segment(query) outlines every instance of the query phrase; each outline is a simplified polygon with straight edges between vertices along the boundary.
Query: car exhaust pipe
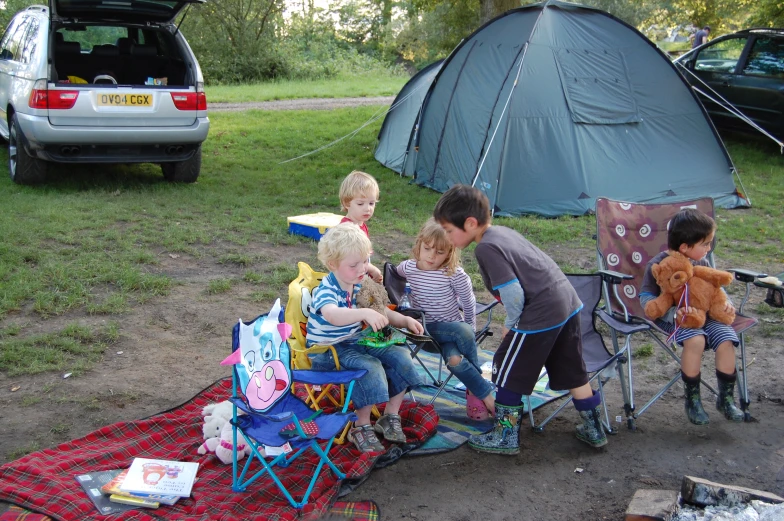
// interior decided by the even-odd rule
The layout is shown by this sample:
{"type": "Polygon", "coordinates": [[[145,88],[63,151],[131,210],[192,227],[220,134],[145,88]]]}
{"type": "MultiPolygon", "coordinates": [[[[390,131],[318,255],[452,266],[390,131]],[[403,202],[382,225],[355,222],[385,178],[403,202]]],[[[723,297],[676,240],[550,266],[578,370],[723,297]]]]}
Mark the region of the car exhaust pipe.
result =
{"type": "Polygon", "coordinates": [[[78,156],[80,153],[80,147],[78,146],[63,146],[60,150],[62,155],[67,157],[78,156]]]}
{"type": "Polygon", "coordinates": [[[168,155],[178,155],[182,154],[184,150],[184,146],[180,145],[170,145],[165,149],[165,153],[168,155]]]}

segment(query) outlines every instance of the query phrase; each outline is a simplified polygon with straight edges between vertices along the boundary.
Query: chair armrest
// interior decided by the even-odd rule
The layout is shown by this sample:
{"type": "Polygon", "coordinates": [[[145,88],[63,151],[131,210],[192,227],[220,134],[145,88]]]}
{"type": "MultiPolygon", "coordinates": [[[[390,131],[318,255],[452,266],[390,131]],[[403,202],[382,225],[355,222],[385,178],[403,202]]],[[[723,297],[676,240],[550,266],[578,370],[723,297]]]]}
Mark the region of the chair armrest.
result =
{"type": "Polygon", "coordinates": [[[475,308],[475,315],[477,316],[491,309],[500,303],[498,300],[494,300],[488,303],[481,303],[477,302],[475,308]]]}
{"type": "Polygon", "coordinates": [[[303,370],[292,370],[292,377],[295,382],[313,385],[342,384],[347,384],[360,378],[366,374],[368,370],[362,369],[357,370],[343,370],[325,371],[303,370]]]}
{"type": "Polygon", "coordinates": [[[763,278],[767,276],[767,274],[752,271],[743,269],[738,269],[732,268],[725,270],[734,274],[736,280],[745,283],[750,283],[754,282],[758,278],[763,278]]]}
{"type": "Polygon", "coordinates": [[[413,308],[408,308],[404,309],[396,308],[395,311],[400,314],[409,317],[417,319],[421,319],[425,314],[424,310],[417,309],[413,308]]]}
{"type": "Polygon", "coordinates": [[[597,274],[598,273],[601,277],[604,282],[612,284],[620,284],[624,280],[629,280],[633,279],[633,276],[626,274],[614,271],[608,270],[598,270],[597,274]]]}

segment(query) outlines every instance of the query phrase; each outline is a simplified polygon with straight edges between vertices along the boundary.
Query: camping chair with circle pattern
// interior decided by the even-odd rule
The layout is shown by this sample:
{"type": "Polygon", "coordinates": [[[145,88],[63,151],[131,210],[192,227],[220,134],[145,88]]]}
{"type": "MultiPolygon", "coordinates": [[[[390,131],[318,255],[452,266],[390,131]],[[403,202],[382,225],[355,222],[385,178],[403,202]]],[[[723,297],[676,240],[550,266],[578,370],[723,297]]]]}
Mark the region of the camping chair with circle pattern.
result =
{"type": "Polygon", "coordinates": [[[245,491],[250,484],[266,474],[272,479],[292,507],[299,509],[306,504],[324,465],[328,466],[339,480],[346,477],[329,458],[329,452],[338,433],[356,417],[347,407],[355,381],[363,376],[367,371],[291,371],[288,339],[292,327],[283,321],[279,299],[268,314],[259,316],[253,322],[236,324],[232,333],[232,354],[223,361],[221,365],[232,365],[232,392],[233,416],[232,489],[236,492],[245,491]],[[292,392],[293,382],[302,382],[311,385],[339,384],[348,386],[345,404],[340,411],[333,413],[313,410],[292,392]],[[240,472],[237,456],[238,438],[241,432],[251,447],[251,452],[240,472]],[[284,473],[279,470],[290,466],[301,456],[311,451],[317,456],[317,463],[311,459],[301,464],[297,463],[292,471],[284,473]],[[295,500],[292,493],[298,493],[303,489],[301,500],[295,500]],[[271,455],[273,448],[278,448],[279,455],[271,455]],[[302,473],[311,473],[303,477],[302,473]]]}
{"type": "MultiPolygon", "coordinates": [[[[450,371],[445,379],[441,379],[444,365],[444,360],[440,345],[433,339],[426,342],[416,342],[407,344],[411,350],[411,356],[417,361],[427,374],[433,384],[437,389],[429,403],[432,404],[439,396],[453,376],[450,371]],[[437,379],[420,358],[419,353],[423,351],[439,354],[438,375],[437,379]]],[[[476,303],[475,313],[477,318],[477,328],[475,334],[475,341],[478,348],[487,337],[492,336],[490,329],[492,318],[492,310],[499,302],[495,300],[488,304],[476,303]],[[479,317],[486,313],[485,318],[480,325],[479,317]]],[[[384,286],[393,305],[397,305],[404,292],[406,279],[399,275],[394,265],[388,262],[384,265],[384,286]]],[[[430,336],[427,330],[427,326],[423,310],[410,309],[404,311],[398,309],[397,311],[414,317],[422,322],[426,336],[430,336]]],[[[477,368],[480,372],[482,368],[477,368]]]]}
{"type": "MultiPolygon", "coordinates": [[[[597,257],[604,284],[603,291],[605,307],[599,311],[599,316],[609,325],[614,351],[620,352],[619,334],[625,337],[623,350],[629,351],[631,339],[637,333],[645,333],[680,366],[680,359],[675,351],[675,345],[670,345],[666,339],[667,335],[645,316],[639,300],[639,290],[647,263],[657,254],[667,249],[667,229],[670,219],[682,208],[696,208],[710,216],[714,216],[714,201],[709,198],[662,204],[645,204],[614,201],[606,198],[598,198],[596,202],[597,242],[597,257]]],[[[745,414],[746,421],[750,421],[746,357],[745,332],[757,323],[755,319],[743,315],[743,309],[748,299],[751,285],[757,278],[765,275],[741,269],[729,269],[737,280],[745,284],[745,293],[739,305],[736,319],[732,326],[738,334],[740,342],[740,365],[738,369],[738,381],[740,404],[745,414]]],[[[620,372],[624,397],[624,407],[628,428],[634,429],[636,420],[672,386],[680,379],[680,370],[641,408],[636,409],[634,393],[632,359],[628,356],[625,371],[620,372]]],[[[710,265],[714,265],[713,250],[709,256],[710,265]]],[[[702,383],[715,394],[715,390],[703,381],[702,383]]]]}

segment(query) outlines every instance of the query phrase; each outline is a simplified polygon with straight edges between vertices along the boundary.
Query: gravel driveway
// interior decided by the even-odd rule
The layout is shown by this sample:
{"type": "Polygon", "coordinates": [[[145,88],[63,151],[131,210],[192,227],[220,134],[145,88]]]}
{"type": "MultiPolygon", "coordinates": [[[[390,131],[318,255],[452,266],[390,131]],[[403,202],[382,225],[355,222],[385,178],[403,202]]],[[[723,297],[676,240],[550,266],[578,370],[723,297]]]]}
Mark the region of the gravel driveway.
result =
{"type": "Polygon", "coordinates": [[[209,111],[240,111],[253,109],[266,110],[329,110],[338,108],[353,107],[368,105],[391,105],[394,99],[393,95],[385,97],[336,98],[295,99],[260,102],[226,103],[209,103],[209,111]]]}

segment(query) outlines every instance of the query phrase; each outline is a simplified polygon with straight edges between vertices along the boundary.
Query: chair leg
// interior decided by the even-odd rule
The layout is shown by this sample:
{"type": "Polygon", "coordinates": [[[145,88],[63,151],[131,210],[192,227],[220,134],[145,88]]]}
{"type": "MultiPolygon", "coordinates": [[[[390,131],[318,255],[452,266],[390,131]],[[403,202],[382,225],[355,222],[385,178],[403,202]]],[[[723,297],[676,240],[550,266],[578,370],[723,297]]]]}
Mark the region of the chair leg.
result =
{"type": "Polygon", "coordinates": [[[604,425],[605,431],[609,434],[616,434],[617,432],[612,426],[609,415],[607,405],[605,400],[603,382],[602,378],[601,373],[597,379],[600,397],[601,397],[601,402],[604,414],[604,425]]]}
{"type": "Polygon", "coordinates": [[[744,421],[748,422],[752,421],[752,418],[749,409],[750,404],[748,386],[746,357],[745,340],[745,335],[742,331],[739,336],[741,351],[741,370],[737,372],[739,376],[738,386],[739,388],[739,398],[741,409],[744,414],[744,421]]]}
{"type": "Polygon", "coordinates": [[[617,354],[622,351],[626,351],[625,361],[619,361],[617,367],[624,403],[624,411],[626,416],[627,426],[630,430],[635,430],[635,411],[632,374],[632,366],[630,350],[631,335],[626,336],[623,348],[619,347],[618,333],[613,329],[611,329],[611,337],[613,346],[614,354],[617,354]]]}
{"type": "Polygon", "coordinates": [[[448,383],[454,375],[450,372],[449,376],[443,381],[441,382],[432,398],[428,403],[428,405],[432,405],[444,389],[448,383]]]}

